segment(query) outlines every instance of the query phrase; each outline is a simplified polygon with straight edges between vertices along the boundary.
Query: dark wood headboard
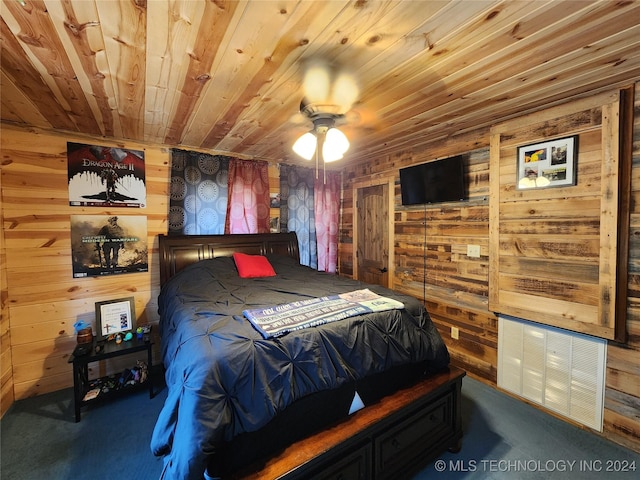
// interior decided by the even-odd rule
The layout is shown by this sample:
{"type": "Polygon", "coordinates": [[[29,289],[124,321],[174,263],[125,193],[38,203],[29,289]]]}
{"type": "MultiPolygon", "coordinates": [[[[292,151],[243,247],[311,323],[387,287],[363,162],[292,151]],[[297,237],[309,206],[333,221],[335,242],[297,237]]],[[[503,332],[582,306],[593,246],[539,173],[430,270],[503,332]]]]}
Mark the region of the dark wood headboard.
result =
{"type": "Polygon", "coordinates": [[[221,235],[159,235],[160,275],[160,285],[164,285],[170,278],[186,266],[199,261],[224,256],[230,256],[235,252],[239,252],[254,255],[276,254],[289,256],[299,261],[299,250],[297,237],[294,231],[289,233],[241,234],[221,235]]]}

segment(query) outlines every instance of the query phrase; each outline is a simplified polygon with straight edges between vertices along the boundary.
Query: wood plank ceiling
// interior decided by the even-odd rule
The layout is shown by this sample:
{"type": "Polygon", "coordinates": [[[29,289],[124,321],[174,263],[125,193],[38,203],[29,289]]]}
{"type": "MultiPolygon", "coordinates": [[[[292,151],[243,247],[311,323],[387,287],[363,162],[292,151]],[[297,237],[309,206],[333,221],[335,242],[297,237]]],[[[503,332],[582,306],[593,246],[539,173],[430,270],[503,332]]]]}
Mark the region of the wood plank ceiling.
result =
{"type": "Polygon", "coordinates": [[[425,0],[421,1],[335,0],[330,1],[120,0],[2,0],[1,113],[3,123],[235,154],[240,157],[300,163],[290,148],[297,137],[312,127],[298,112],[303,93],[302,82],[305,63],[320,57],[355,73],[361,93],[343,128],[352,145],[342,162],[360,161],[403,150],[410,150],[438,138],[445,138],[597,90],[625,85],[640,77],[640,1],[425,0]]]}

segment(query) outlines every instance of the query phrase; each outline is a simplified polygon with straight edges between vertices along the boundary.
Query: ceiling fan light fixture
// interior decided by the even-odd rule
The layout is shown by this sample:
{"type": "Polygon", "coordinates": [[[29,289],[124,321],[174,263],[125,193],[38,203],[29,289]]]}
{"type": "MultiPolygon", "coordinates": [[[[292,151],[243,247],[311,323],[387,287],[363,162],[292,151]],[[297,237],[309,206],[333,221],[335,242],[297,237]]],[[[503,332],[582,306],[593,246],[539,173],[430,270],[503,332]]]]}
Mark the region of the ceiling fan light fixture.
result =
{"type": "Polygon", "coordinates": [[[316,149],[317,143],[317,137],[311,132],[307,132],[297,139],[292,148],[294,152],[306,160],[311,160],[313,156],[316,149]]]}
{"type": "Polygon", "coordinates": [[[350,145],[346,135],[335,127],[336,122],[344,119],[346,112],[350,110],[359,95],[359,88],[354,76],[346,70],[338,71],[323,60],[317,60],[307,65],[303,82],[304,96],[300,106],[301,113],[307,116],[313,123],[313,129],[298,139],[293,146],[294,152],[303,158],[309,160],[316,154],[316,162],[320,155],[325,163],[342,159],[350,145]]]}
{"type": "Polygon", "coordinates": [[[327,132],[324,144],[329,145],[332,150],[338,152],[342,155],[349,149],[350,145],[349,141],[345,134],[340,130],[336,128],[329,128],[327,132]]]}
{"type": "Polygon", "coordinates": [[[311,160],[316,150],[318,142],[318,135],[323,136],[322,143],[322,155],[323,159],[326,163],[342,159],[350,144],[345,134],[341,131],[334,127],[330,127],[318,121],[314,126],[314,130],[306,133],[297,139],[292,148],[295,153],[307,160],[311,160]]]}
{"type": "Polygon", "coordinates": [[[332,162],[343,158],[344,154],[349,149],[349,142],[345,134],[336,128],[329,128],[326,133],[322,148],[323,148],[322,154],[325,162],[332,162]]]}
{"type": "Polygon", "coordinates": [[[333,148],[331,144],[325,141],[322,148],[322,156],[325,163],[329,163],[343,158],[343,153],[333,148]]]}

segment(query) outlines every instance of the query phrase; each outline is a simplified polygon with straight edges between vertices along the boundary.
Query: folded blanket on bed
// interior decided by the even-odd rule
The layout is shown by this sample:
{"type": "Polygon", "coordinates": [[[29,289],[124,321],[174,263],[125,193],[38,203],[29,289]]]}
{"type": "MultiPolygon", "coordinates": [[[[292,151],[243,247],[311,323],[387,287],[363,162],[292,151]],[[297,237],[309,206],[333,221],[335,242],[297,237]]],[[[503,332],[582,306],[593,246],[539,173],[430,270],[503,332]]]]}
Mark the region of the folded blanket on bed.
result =
{"type": "Polygon", "coordinates": [[[279,305],[267,308],[249,309],[243,311],[244,316],[249,320],[265,339],[282,335],[288,332],[332,322],[367,313],[404,308],[404,304],[396,300],[381,296],[367,289],[363,289],[341,294],[321,297],[279,305]]]}

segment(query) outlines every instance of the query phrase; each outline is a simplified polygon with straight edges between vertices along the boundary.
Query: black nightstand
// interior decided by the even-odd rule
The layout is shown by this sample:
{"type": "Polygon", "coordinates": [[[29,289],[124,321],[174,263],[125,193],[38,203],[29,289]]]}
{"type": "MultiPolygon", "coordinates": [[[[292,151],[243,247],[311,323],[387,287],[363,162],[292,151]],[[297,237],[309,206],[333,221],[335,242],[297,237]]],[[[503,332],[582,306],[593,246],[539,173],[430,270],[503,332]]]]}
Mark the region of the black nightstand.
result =
{"type": "Polygon", "coordinates": [[[117,344],[113,341],[98,343],[104,347],[96,353],[96,346],[98,342],[94,339],[93,343],[87,345],[91,348],[87,354],[76,356],[72,354],[67,363],[73,363],[75,421],[79,422],[81,418],[81,406],[104,400],[110,397],[135,390],[143,386],[148,386],[150,399],[154,397],[152,374],[152,350],[153,342],[135,338],[131,340],[117,344]],[[131,385],[125,382],[121,384],[117,375],[113,375],[90,381],[88,377],[88,364],[94,362],[147,350],[147,377],[144,382],[131,385]],[[101,391],[95,398],[84,400],[85,396],[91,389],[91,383],[106,382],[116,382],[115,388],[108,388],[108,391],[101,391]]]}

